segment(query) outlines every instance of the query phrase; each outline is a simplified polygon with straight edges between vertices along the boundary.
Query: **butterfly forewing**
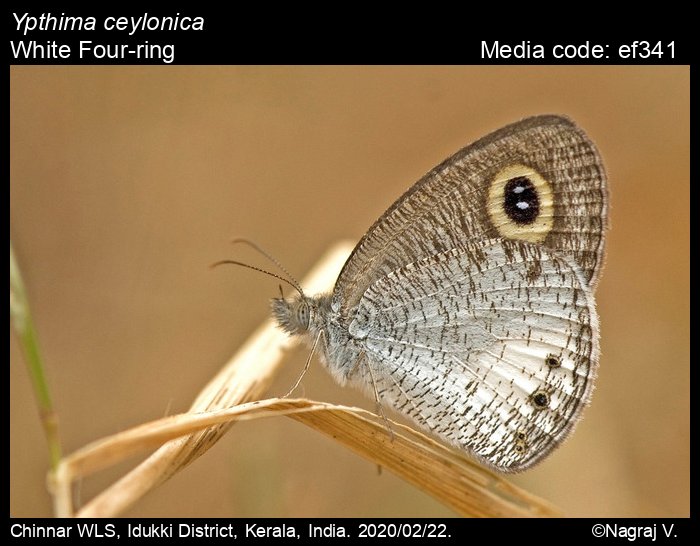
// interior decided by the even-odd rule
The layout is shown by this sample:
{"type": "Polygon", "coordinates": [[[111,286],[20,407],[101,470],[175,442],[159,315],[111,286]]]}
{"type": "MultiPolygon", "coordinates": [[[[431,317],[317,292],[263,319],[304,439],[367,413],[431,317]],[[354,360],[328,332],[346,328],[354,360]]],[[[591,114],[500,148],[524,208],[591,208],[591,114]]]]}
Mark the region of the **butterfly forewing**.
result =
{"type": "Polygon", "coordinates": [[[374,281],[408,264],[479,239],[491,237],[519,238],[537,230],[544,236],[540,242],[547,247],[570,254],[589,284],[595,284],[602,261],[607,211],[607,181],[598,152],[588,137],[571,120],[558,116],[537,116],[509,125],[464,148],[429,172],[392,205],[361,239],[341,272],[334,294],[334,305],[349,316],[365,291],[374,281]],[[492,210],[501,206],[503,189],[499,184],[498,175],[513,180],[528,177],[528,168],[543,180],[549,197],[552,206],[542,206],[536,222],[517,225],[506,215],[492,215],[492,210]],[[517,176],[523,170],[525,176],[517,176]]]}

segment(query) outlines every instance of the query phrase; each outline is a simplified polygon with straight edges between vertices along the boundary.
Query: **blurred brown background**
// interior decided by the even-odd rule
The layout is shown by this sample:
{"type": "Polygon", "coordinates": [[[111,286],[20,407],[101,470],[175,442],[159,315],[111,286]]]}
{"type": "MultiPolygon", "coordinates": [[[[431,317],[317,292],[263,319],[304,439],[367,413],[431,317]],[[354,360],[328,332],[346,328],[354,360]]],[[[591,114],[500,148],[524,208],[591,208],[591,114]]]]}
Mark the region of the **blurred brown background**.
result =
{"type": "MultiPolygon", "coordinates": [[[[576,516],[688,516],[689,510],[689,71],[687,67],[608,67],[15,67],[11,69],[11,236],[25,276],[61,425],[65,452],[141,422],[186,409],[200,388],[268,313],[268,299],[277,294],[277,281],[240,269],[208,270],[208,263],[229,256],[255,261],[253,254],[227,243],[232,236],[249,236],[275,254],[299,278],[334,240],[358,237],[413,182],[455,150],[503,124],[537,113],[564,113],[574,118],[598,144],[610,173],[612,202],[607,265],[598,291],[603,356],[594,399],[575,435],[546,462],[512,480],[576,516]]],[[[128,511],[129,516],[436,516],[453,514],[428,496],[298,423],[281,418],[238,424],[211,452],[128,511]]],[[[50,516],[52,507],[45,486],[47,453],[17,341],[10,335],[11,515],[50,516]]],[[[312,398],[373,408],[373,402],[338,387],[316,361],[304,380],[304,394],[312,398]]],[[[302,348],[289,358],[270,395],[283,395],[300,372],[308,350],[302,348]]],[[[84,481],[79,492],[87,500],[131,466],[124,465],[84,481]]]]}

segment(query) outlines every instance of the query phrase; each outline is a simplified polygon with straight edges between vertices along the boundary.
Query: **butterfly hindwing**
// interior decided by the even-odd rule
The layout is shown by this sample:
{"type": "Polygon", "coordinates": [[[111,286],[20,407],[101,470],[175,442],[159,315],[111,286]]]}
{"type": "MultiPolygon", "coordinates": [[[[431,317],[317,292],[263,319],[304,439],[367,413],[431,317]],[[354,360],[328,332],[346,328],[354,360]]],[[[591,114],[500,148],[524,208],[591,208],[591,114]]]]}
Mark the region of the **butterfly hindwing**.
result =
{"type": "MultiPolygon", "coordinates": [[[[380,401],[403,413],[442,438],[469,451],[488,464],[503,471],[520,471],[550,453],[568,434],[588,400],[592,387],[598,356],[597,318],[592,296],[585,279],[577,265],[543,246],[531,243],[490,239],[474,243],[412,263],[376,281],[364,293],[349,331],[360,341],[376,381],[380,401]]],[[[368,384],[367,369],[360,366],[350,380],[368,384]]]]}

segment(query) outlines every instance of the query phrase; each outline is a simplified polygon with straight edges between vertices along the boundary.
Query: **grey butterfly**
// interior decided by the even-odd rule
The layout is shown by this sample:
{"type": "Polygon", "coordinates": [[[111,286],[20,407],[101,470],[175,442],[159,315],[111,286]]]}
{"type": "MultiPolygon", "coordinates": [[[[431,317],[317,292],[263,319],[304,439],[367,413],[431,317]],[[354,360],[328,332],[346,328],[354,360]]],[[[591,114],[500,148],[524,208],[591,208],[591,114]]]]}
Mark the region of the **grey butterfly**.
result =
{"type": "Polygon", "coordinates": [[[376,221],[351,253],[331,294],[273,299],[273,313],[283,330],[319,343],[321,358],[338,383],[358,387],[436,436],[469,453],[487,465],[503,472],[523,471],[549,455],[572,431],[591,395],[599,358],[599,328],[593,293],[603,264],[608,199],[606,175],[596,145],[570,120],[561,116],[537,116],[506,126],[465,147],[421,178],[376,221]]]}

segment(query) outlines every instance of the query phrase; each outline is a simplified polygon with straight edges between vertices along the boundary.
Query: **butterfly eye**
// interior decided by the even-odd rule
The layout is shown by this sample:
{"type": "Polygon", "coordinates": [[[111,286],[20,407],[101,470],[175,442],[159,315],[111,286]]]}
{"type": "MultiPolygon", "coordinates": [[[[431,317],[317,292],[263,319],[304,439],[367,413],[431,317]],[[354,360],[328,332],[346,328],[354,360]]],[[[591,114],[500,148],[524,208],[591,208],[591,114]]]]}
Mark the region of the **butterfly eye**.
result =
{"type": "Polygon", "coordinates": [[[498,172],[491,183],[489,190],[487,207],[492,224],[501,236],[507,239],[516,239],[531,242],[542,242],[553,227],[554,212],[552,187],[547,180],[532,168],[522,165],[511,165],[498,172]]]}
{"type": "Polygon", "coordinates": [[[297,308],[297,319],[299,323],[304,329],[308,329],[309,325],[310,317],[310,313],[308,304],[306,302],[302,301],[297,308]]]}

